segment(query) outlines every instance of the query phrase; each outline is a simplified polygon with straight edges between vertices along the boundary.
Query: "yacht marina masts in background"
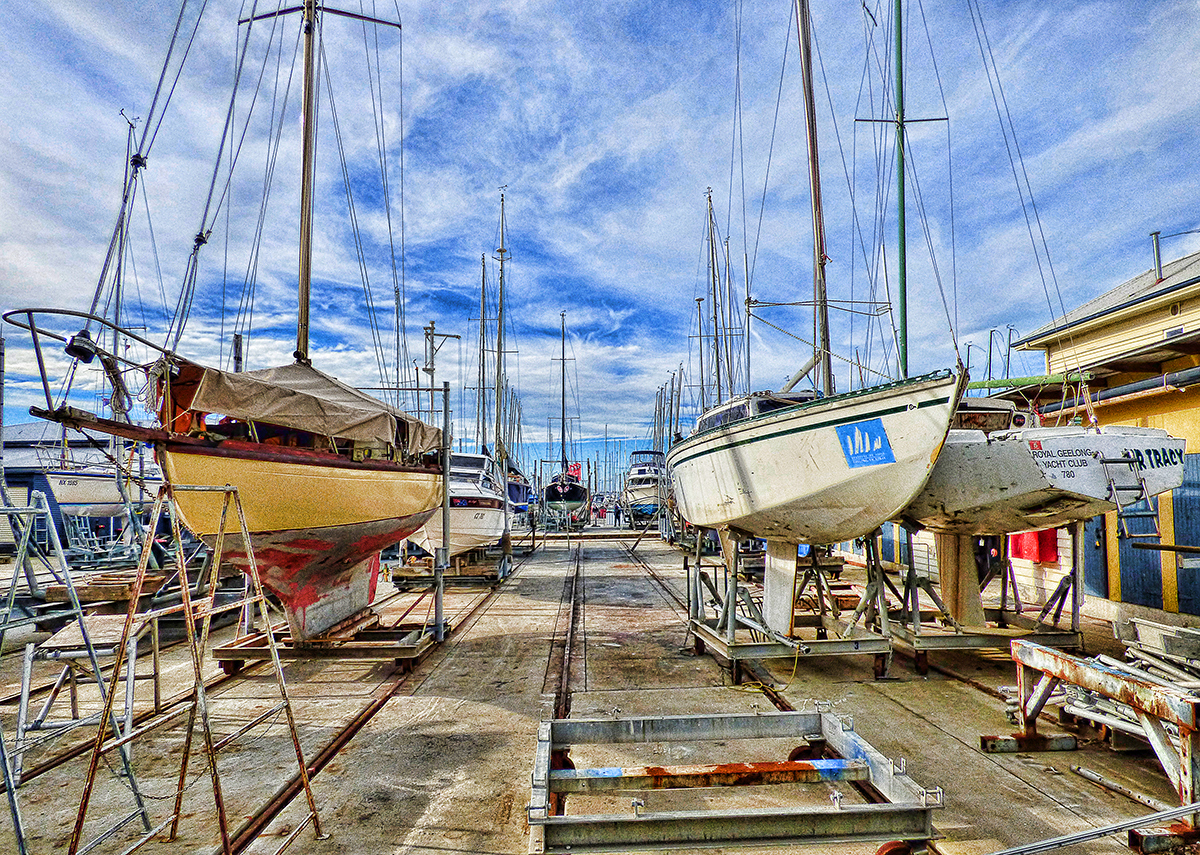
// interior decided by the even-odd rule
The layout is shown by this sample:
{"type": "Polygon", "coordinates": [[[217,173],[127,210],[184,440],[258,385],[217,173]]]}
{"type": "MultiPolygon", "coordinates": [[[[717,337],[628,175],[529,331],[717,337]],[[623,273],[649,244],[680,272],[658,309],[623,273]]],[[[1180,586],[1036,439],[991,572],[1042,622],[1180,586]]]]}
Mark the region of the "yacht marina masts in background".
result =
{"type": "MultiPolygon", "coordinates": [[[[505,197],[502,189],[498,247],[493,257],[498,261],[497,330],[495,342],[496,363],[494,376],[488,377],[487,292],[487,258],[481,258],[479,353],[476,393],[476,415],[475,438],[479,453],[456,453],[451,457],[448,556],[456,556],[477,548],[503,543],[507,557],[511,558],[511,527],[515,509],[511,498],[514,494],[520,499],[524,491],[524,510],[528,510],[528,491],[521,489],[524,479],[511,454],[514,445],[509,415],[516,409],[516,402],[509,399],[505,374],[504,341],[505,262],[511,257],[505,245],[506,228],[505,197]],[[495,421],[489,425],[487,390],[490,386],[495,421]]],[[[445,544],[441,516],[435,516],[410,539],[428,553],[436,555],[436,550],[445,544]]],[[[427,372],[433,373],[436,342],[427,342],[427,372]]],[[[432,325],[426,332],[432,337],[432,325]]]]}
{"type": "MultiPolygon", "coordinates": [[[[228,484],[237,487],[263,584],[282,601],[294,638],[308,639],[367,607],[372,599],[381,549],[401,541],[426,522],[442,503],[441,431],[312,367],[308,348],[316,157],[318,57],[323,57],[318,5],[310,0],[297,9],[303,45],[303,75],[298,297],[294,363],[240,374],[202,366],[135,335],[131,337],[163,354],[149,369],[149,389],[160,427],[146,429],[50,402],[35,414],[71,427],[88,428],[153,444],[167,480],[173,485],[200,485],[208,491],[175,490],[176,509],[185,525],[207,541],[213,541],[222,525],[222,491],[228,484]]],[[[246,570],[247,555],[234,549],[225,556],[235,565],[246,570]]],[[[196,241],[188,272],[193,277],[203,241],[196,241]]],[[[123,362],[120,355],[92,350],[102,361],[123,362]]],[[[215,212],[206,210],[204,234],[215,225],[215,212]]],[[[90,340],[87,327],[68,344],[68,354],[78,338],[90,340]]],[[[148,151],[139,151],[135,161],[144,164],[148,151]]],[[[177,317],[176,339],[185,318],[177,317]]]]}
{"type": "Polygon", "coordinates": [[[543,511],[554,519],[559,525],[566,526],[582,525],[590,514],[589,488],[581,481],[580,464],[569,464],[566,447],[566,365],[565,346],[565,311],[560,313],[561,325],[561,469],[543,489],[542,496],[543,511]]]}

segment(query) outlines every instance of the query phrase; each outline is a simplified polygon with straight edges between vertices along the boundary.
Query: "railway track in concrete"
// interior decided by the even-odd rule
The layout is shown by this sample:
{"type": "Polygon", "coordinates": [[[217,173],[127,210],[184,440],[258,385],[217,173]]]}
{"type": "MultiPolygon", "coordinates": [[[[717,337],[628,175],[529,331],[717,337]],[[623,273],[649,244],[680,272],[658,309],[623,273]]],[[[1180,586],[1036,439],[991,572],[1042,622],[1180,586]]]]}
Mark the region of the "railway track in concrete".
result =
{"type": "MultiPolygon", "coordinates": [[[[338,730],[307,763],[306,772],[310,782],[341,753],[356,735],[374,719],[407,686],[421,679],[409,669],[397,667],[397,672],[377,694],[372,701],[364,706],[338,730]]],[[[303,778],[298,772],[277,790],[268,802],[248,817],[232,836],[230,852],[235,855],[246,852],[260,840],[274,821],[303,791],[303,778]]],[[[498,584],[492,586],[465,611],[459,614],[456,631],[463,631],[474,618],[485,611],[503,587],[498,584]]],[[[424,593],[405,610],[402,617],[418,611],[418,607],[424,598],[432,596],[432,591],[424,593]]],[[[518,573],[528,556],[515,564],[510,579],[518,573]]]]}
{"type": "MultiPolygon", "coordinates": [[[[903,757],[908,729],[944,752],[961,745],[961,737],[930,699],[930,680],[901,673],[896,680],[876,682],[858,660],[801,667],[793,684],[785,669],[750,673],[757,682],[750,697],[733,691],[709,659],[687,649],[685,587],[674,554],[657,543],[633,547],[615,540],[574,539],[550,542],[503,583],[455,616],[455,632],[408,675],[377,670],[378,677],[348,661],[308,668],[300,661],[289,681],[305,704],[320,698],[324,685],[341,694],[336,719],[322,720],[320,703],[300,713],[311,739],[305,749],[307,771],[317,788],[322,826],[334,834],[330,842],[305,839],[305,850],[320,855],[358,851],[522,852],[527,829],[520,806],[528,794],[528,765],[538,720],[553,717],[590,718],[743,709],[762,698],[777,709],[805,708],[801,698],[828,698],[856,716],[859,729],[879,739],[890,756],[903,757]],[[379,791],[399,793],[375,821],[355,806],[372,803],[379,791]],[[348,688],[370,686],[361,700],[348,688]],[[396,774],[403,779],[390,790],[387,781],[396,774]]],[[[243,788],[242,824],[231,835],[231,853],[274,851],[300,809],[298,777],[282,773],[275,778],[284,783],[273,792],[243,788]]],[[[933,667],[968,675],[953,692],[954,704],[985,708],[968,696],[995,698],[974,667],[951,662],[933,667]]],[[[922,758],[921,776],[939,784],[954,764],[922,758]]],[[[248,668],[234,677],[221,678],[219,692],[253,681],[254,671],[248,668]]],[[[1061,803],[1042,808],[1055,822],[1074,819],[1061,803]]],[[[1012,781],[1032,776],[1017,762],[1012,781]]],[[[996,827],[980,833],[1009,842],[996,827]]],[[[420,602],[408,606],[410,614],[424,610],[420,602]]]]}

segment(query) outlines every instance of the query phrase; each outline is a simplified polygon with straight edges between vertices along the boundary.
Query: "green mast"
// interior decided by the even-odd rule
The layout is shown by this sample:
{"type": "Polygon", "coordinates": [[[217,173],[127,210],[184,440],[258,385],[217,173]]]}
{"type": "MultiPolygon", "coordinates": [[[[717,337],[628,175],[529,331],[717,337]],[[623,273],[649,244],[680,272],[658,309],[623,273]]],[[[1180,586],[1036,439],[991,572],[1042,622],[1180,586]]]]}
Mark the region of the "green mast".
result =
{"type": "Polygon", "coordinates": [[[902,33],[902,9],[901,0],[894,0],[896,133],[898,228],[898,292],[897,296],[898,318],[898,356],[901,378],[908,378],[906,260],[905,181],[904,134],[905,115],[904,110],[902,33]]]}

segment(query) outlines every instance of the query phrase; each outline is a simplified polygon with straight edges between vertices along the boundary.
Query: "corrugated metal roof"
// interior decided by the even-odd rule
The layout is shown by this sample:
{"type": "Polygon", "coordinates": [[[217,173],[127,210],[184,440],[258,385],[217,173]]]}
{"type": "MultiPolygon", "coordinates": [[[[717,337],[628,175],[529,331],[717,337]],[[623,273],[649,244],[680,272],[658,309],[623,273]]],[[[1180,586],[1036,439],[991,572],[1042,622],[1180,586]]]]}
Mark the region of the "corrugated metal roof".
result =
{"type": "Polygon", "coordinates": [[[1130,305],[1186,287],[1200,283],[1200,251],[1191,255],[1163,264],[1163,281],[1158,281],[1153,269],[1148,270],[1075,309],[1014,343],[1013,347],[1019,347],[1052,333],[1062,331],[1091,319],[1105,315],[1130,305]]]}
{"type": "MultiPolygon", "coordinates": [[[[3,425],[3,441],[5,447],[61,444],[64,429],[54,422],[39,420],[35,422],[3,425]]],[[[109,439],[108,435],[93,431],[67,430],[66,434],[69,446],[91,446],[88,436],[102,445],[107,445],[109,439]]]]}

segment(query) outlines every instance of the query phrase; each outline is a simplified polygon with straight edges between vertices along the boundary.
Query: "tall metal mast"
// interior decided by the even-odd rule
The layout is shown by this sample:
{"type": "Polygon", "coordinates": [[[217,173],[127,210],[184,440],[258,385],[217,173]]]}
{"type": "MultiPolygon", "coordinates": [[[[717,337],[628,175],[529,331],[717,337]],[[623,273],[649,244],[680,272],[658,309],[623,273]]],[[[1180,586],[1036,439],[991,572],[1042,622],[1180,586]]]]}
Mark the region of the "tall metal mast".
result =
{"type": "Polygon", "coordinates": [[[721,365],[722,358],[720,320],[719,312],[722,301],[717,290],[720,278],[720,260],[716,238],[715,215],[713,210],[710,189],[707,195],[707,204],[709,239],[709,263],[711,272],[712,316],[714,332],[713,342],[714,350],[713,360],[715,373],[716,389],[715,405],[721,404],[723,400],[721,365]]]}
{"type": "Polygon", "coordinates": [[[504,529],[502,540],[506,575],[511,562],[512,554],[508,493],[507,456],[506,443],[503,434],[503,418],[508,409],[504,387],[504,308],[505,286],[505,261],[507,254],[505,247],[505,188],[501,187],[501,205],[499,245],[494,256],[499,262],[496,374],[495,379],[495,432],[493,453],[503,498],[504,516],[504,529]]]}
{"type": "Polygon", "coordinates": [[[707,409],[706,392],[705,394],[706,377],[704,369],[704,319],[702,306],[703,300],[702,296],[695,298],[697,305],[698,329],[698,339],[699,345],[698,349],[699,359],[700,393],[700,408],[702,413],[707,409]]]}
{"type": "Polygon", "coordinates": [[[493,257],[499,262],[498,311],[496,344],[495,403],[495,416],[494,455],[497,462],[503,469],[504,457],[502,425],[503,414],[502,397],[505,372],[504,361],[504,308],[505,286],[505,261],[508,256],[505,246],[505,188],[501,188],[501,206],[499,240],[499,245],[493,257]]]}
{"type": "Polygon", "coordinates": [[[487,348],[486,325],[486,304],[485,300],[486,286],[486,254],[482,254],[481,259],[481,277],[479,321],[479,355],[476,394],[476,423],[475,440],[480,445],[485,444],[485,432],[487,420],[486,403],[486,396],[484,390],[484,385],[486,373],[486,352],[487,348]]]}
{"type": "Polygon", "coordinates": [[[906,263],[905,167],[904,142],[904,129],[905,117],[903,79],[902,7],[900,0],[894,1],[895,57],[896,142],[897,161],[898,247],[898,282],[897,301],[898,323],[898,355],[901,378],[908,378],[906,263]]]}
{"type": "Polygon", "coordinates": [[[314,185],[315,181],[315,159],[317,112],[316,38],[317,34],[317,0],[304,0],[303,15],[304,41],[304,79],[302,112],[303,124],[298,299],[297,343],[294,358],[298,363],[309,364],[309,310],[311,277],[314,185]]]}
{"type": "Polygon", "coordinates": [[[563,470],[564,476],[567,472],[568,464],[565,446],[565,428],[566,424],[565,403],[565,392],[566,376],[565,365],[566,361],[565,356],[565,311],[560,313],[561,323],[561,382],[562,386],[561,407],[561,418],[562,444],[561,449],[563,470]]]}
{"type": "Polygon", "coordinates": [[[818,388],[825,394],[831,394],[834,390],[830,354],[831,350],[828,319],[828,308],[825,273],[826,251],[818,151],[811,42],[811,20],[808,0],[796,0],[797,31],[801,60],[810,177],[812,218],[814,245],[814,357],[817,369],[818,388]]]}

